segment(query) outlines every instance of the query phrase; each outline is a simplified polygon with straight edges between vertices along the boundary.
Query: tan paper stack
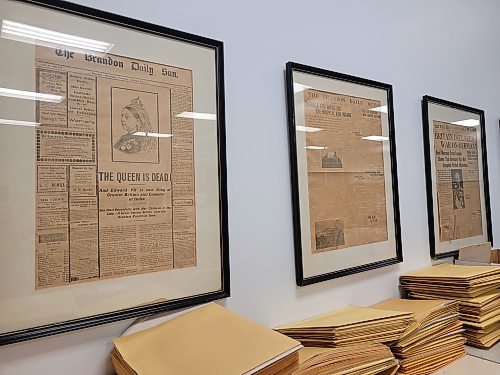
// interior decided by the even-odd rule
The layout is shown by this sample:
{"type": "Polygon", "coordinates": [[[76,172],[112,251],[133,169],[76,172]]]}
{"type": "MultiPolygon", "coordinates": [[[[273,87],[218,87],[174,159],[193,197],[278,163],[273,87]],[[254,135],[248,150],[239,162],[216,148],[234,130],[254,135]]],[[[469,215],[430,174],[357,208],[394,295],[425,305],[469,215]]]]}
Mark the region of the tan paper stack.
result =
{"type": "Polygon", "coordinates": [[[385,343],[397,341],[410,325],[415,321],[412,313],[391,311],[362,307],[357,307],[351,306],[302,321],[286,325],[275,329],[278,331],[301,342],[304,346],[321,347],[331,347],[360,344],[372,342],[381,343],[385,343]]]}
{"type": "Polygon", "coordinates": [[[400,367],[398,373],[416,375],[431,373],[462,357],[466,354],[465,347],[465,341],[462,324],[459,319],[458,301],[440,300],[414,300],[392,299],[373,306],[374,308],[390,310],[412,312],[417,321],[409,327],[399,340],[391,345],[391,349],[396,357],[400,360],[400,367]]]}
{"type": "Polygon", "coordinates": [[[468,344],[482,348],[489,348],[500,340],[500,299],[499,295],[500,281],[500,266],[473,266],[442,264],[411,272],[401,276],[401,287],[409,292],[409,297],[423,299],[454,299],[459,301],[460,318],[463,322],[465,330],[464,334],[468,344]]]}
{"type": "Polygon", "coordinates": [[[395,374],[399,366],[397,361],[388,347],[382,344],[376,343],[370,343],[361,345],[340,347],[336,348],[328,348],[306,347],[299,350],[299,358],[300,364],[298,369],[291,374],[293,375],[342,375],[346,374],[367,375],[391,375],[395,374]]]}
{"type": "Polygon", "coordinates": [[[460,302],[460,315],[466,329],[465,335],[469,344],[480,348],[487,349],[494,345],[500,338],[500,292],[492,292],[481,296],[469,299],[462,299],[460,302]]]}
{"type": "Polygon", "coordinates": [[[154,327],[119,338],[114,340],[115,347],[112,352],[112,362],[118,375],[129,375],[188,374],[192,375],[221,374],[239,374],[280,375],[291,374],[298,366],[298,350],[302,347],[299,342],[236,314],[216,304],[211,303],[154,327]]]}

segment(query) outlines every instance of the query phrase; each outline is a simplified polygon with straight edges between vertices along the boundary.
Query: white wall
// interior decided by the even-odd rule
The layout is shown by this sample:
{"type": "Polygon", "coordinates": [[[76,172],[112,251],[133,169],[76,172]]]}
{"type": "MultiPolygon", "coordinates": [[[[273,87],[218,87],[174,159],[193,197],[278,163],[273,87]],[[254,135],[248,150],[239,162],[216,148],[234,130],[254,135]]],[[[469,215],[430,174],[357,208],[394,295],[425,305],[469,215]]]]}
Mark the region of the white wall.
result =
{"type": "MultiPolygon", "coordinates": [[[[131,0],[76,0],[81,4],[225,41],[225,61],[228,175],[232,297],[225,302],[226,306],[246,316],[271,326],[316,314],[349,304],[369,305],[397,295],[399,273],[430,264],[428,242],[420,103],[422,95],[426,94],[465,104],[485,110],[494,236],[500,239],[500,223],[495,215],[500,205],[500,198],[497,193],[500,182],[499,158],[500,78],[500,3],[495,0],[373,0],[335,1],[257,0],[241,2],[226,0],[143,1],[131,0]],[[393,84],[404,263],[302,288],[295,287],[287,135],[283,71],[285,62],[289,60],[393,84]]],[[[108,359],[112,338],[120,334],[129,322],[115,324],[2,348],[0,352],[0,375],[49,374],[110,374],[111,370],[108,359]]]]}

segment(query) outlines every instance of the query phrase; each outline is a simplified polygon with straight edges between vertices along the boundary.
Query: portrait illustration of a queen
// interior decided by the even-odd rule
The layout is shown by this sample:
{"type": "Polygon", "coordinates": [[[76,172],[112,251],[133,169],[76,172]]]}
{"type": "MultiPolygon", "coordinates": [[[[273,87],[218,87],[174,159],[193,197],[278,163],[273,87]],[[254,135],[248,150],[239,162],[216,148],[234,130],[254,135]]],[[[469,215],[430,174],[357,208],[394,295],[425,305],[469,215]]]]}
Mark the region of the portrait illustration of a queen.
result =
{"type": "Polygon", "coordinates": [[[157,147],[157,141],[155,137],[148,134],[153,132],[148,114],[143,105],[139,97],[131,100],[131,103],[125,106],[121,112],[121,126],[126,132],[116,142],[113,146],[116,149],[127,154],[144,154],[152,152],[157,147]]]}

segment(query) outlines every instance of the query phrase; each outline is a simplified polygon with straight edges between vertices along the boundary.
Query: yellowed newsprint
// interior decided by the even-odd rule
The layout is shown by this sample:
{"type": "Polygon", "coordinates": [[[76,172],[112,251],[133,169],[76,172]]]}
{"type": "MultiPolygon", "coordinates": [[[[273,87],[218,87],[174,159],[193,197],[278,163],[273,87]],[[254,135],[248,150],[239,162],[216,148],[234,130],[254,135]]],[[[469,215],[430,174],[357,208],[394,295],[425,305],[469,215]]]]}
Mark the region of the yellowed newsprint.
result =
{"type": "Polygon", "coordinates": [[[435,166],[436,187],[437,192],[440,241],[442,242],[477,236],[483,233],[482,222],[477,142],[476,128],[458,125],[433,120],[434,134],[435,166]]]}
{"type": "Polygon", "coordinates": [[[312,253],[317,253],[384,241],[388,240],[383,150],[385,141],[382,135],[380,101],[308,89],[304,91],[304,100],[310,223],[312,253]]]}
{"type": "Polygon", "coordinates": [[[61,102],[40,102],[37,107],[36,154],[36,201],[35,288],[40,289],[82,282],[196,266],[194,166],[194,132],[192,119],[177,116],[184,112],[192,112],[192,71],[109,54],[82,53],[43,47],[36,47],[36,73],[37,91],[62,97],[61,102]]]}

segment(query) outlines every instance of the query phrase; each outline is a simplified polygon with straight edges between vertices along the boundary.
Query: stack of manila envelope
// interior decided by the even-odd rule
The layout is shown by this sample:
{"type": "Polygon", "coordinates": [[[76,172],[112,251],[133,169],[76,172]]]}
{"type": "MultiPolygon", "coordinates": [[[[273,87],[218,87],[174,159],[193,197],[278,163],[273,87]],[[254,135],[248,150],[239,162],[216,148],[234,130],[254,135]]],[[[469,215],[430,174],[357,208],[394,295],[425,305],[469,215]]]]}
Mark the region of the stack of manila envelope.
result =
{"type": "Polygon", "coordinates": [[[461,265],[442,264],[407,273],[401,276],[401,287],[408,292],[411,298],[430,299],[453,299],[459,301],[460,318],[464,325],[465,330],[464,334],[467,339],[467,344],[483,348],[489,348],[500,340],[500,266],[469,266],[461,265]]]}
{"type": "Polygon", "coordinates": [[[298,351],[302,346],[299,342],[236,314],[214,303],[210,303],[155,326],[114,340],[115,347],[110,355],[117,375],[156,375],[160,374],[179,375],[233,374],[288,375],[298,368],[298,351]]]}
{"type": "Polygon", "coordinates": [[[304,346],[315,347],[332,347],[370,343],[387,343],[399,340],[401,336],[415,320],[412,313],[408,312],[389,311],[385,310],[363,307],[350,306],[315,317],[276,328],[277,331],[301,342],[304,346]]]}
{"type": "Polygon", "coordinates": [[[462,357],[466,354],[465,347],[465,341],[462,324],[459,319],[458,302],[446,300],[420,300],[392,299],[373,306],[377,308],[398,311],[412,312],[416,318],[416,322],[410,326],[398,341],[390,345],[391,349],[395,356],[400,362],[398,373],[415,375],[431,373],[462,357]]]}
{"type": "Polygon", "coordinates": [[[291,374],[293,375],[345,375],[349,374],[364,375],[391,375],[395,374],[399,366],[397,361],[388,347],[382,344],[376,343],[365,344],[352,346],[345,346],[334,348],[305,347],[299,350],[299,360],[300,364],[298,369],[291,374]]]}

